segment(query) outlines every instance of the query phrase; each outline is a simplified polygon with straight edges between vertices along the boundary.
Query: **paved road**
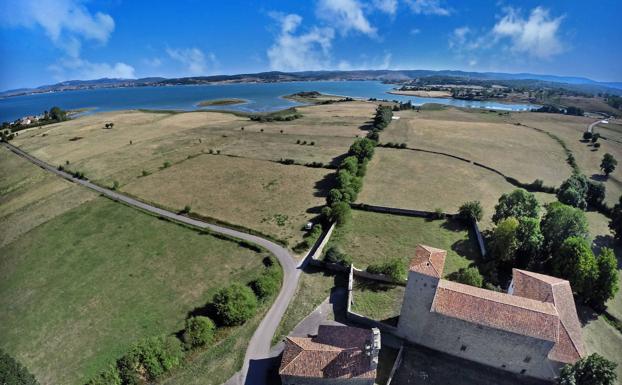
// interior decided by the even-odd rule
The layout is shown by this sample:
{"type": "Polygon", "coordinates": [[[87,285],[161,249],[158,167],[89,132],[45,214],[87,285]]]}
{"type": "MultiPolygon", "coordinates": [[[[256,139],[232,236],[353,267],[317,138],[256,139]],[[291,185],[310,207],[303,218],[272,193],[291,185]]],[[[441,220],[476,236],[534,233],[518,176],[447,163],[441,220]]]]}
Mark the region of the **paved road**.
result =
{"type": "Polygon", "coordinates": [[[65,179],[83,186],[95,191],[112,199],[172,220],[200,228],[205,228],[215,232],[252,242],[265,248],[277,257],[284,271],[283,286],[275,301],[253,335],[247,349],[243,369],[228,382],[234,384],[261,383],[264,376],[253,371],[253,378],[246,379],[250,360],[262,360],[270,356],[271,340],[289,303],[295,292],[302,269],[300,268],[306,263],[305,259],[298,265],[287,249],[269,240],[250,234],[186,217],[142,202],[115,191],[94,184],[89,181],[75,178],[70,174],[60,170],[8,143],[1,143],[14,153],[47,170],[65,179]]]}
{"type": "Polygon", "coordinates": [[[588,126],[588,132],[593,133],[593,127],[598,124],[602,122],[603,122],[602,118],[601,120],[596,121],[592,123],[588,126]]]}

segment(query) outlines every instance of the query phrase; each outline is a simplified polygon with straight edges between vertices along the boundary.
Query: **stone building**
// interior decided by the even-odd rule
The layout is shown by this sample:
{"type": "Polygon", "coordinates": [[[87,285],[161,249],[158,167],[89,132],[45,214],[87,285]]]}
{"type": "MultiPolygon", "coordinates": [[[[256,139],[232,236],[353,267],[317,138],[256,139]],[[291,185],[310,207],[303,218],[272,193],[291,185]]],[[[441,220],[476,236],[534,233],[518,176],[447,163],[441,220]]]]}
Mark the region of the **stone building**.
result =
{"type": "Polygon", "coordinates": [[[406,340],[456,356],[509,371],[537,378],[550,380],[555,378],[564,364],[573,363],[586,354],[571,288],[568,281],[545,275],[514,269],[512,282],[507,294],[470,286],[441,279],[447,251],[419,245],[412,261],[398,325],[398,333],[406,340]]]}
{"type": "Polygon", "coordinates": [[[346,326],[338,326],[320,325],[317,336],[311,338],[299,337],[287,337],[279,372],[283,385],[341,384],[354,385],[373,385],[376,377],[376,372],[380,347],[380,333],[378,329],[364,329],[346,326]]]}

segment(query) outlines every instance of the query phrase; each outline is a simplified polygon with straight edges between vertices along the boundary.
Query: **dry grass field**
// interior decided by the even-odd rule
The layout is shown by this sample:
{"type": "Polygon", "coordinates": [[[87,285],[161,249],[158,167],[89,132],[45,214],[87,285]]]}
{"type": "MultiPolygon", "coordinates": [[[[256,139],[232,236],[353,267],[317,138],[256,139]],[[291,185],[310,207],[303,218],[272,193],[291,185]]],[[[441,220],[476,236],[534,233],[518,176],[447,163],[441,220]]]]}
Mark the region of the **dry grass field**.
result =
{"type": "Polygon", "coordinates": [[[96,194],[65,181],[45,171],[12,153],[4,147],[0,147],[0,220],[2,227],[0,234],[0,247],[4,246],[30,230],[79,205],[95,198],[96,194]]]}
{"type": "Polygon", "coordinates": [[[508,176],[513,177],[528,184],[536,179],[542,179],[546,185],[557,186],[571,173],[571,168],[566,164],[564,151],[558,143],[546,135],[527,128],[504,122],[503,117],[494,112],[475,110],[467,110],[452,108],[444,108],[439,110],[403,111],[394,113],[401,118],[393,122],[381,133],[381,142],[405,142],[410,147],[449,153],[495,168],[508,176]]]}
{"type": "Polygon", "coordinates": [[[194,213],[236,225],[247,227],[286,241],[292,247],[302,239],[301,227],[318,213],[307,212],[312,208],[317,208],[324,204],[323,180],[334,171],[291,165],[283,165],[266,161],[215,155],[202,155],[135,181],[122,188],[123,191],[151,202],[179,211],[186,205],[190,205],[194,213]]]}
{"type": "Polygon", "coordinates": [[[556,135],[562,139],[573,153],[580,168],[588,177],[598,181],[603,181],[607,189],[605,201],[610,205],[616,204],[622,192],[622,170],[619,166],[610,176],[608,180],[603,180],[600,169],[600,163],[605,153],[611,153],[617,160],[622,161],[622,144],[607,140],[600,140],[601,145],[599,149],[592,148],[591,144],[582,142],[582,134],[595,119],[591,118],[542,113],[510,113],[511,122],[518,122],[524,125],[541,129],[556,135]]]}
{"type": "Polygon", "coordinates": [[[484,219],[482,223],[485,227],[490,225],[490,217],[499,198],[503,193],[511,191],[516,188],[500,176],[492,172],[462,161],[444,156],[414,151],[379,148],[370,162],[362,191],[359,195],[358,202],[375,205],[433,211],[438,207],[446,212],[457,212],[460,205],[467,201],[480,200],[484,209],[484,219]]]}

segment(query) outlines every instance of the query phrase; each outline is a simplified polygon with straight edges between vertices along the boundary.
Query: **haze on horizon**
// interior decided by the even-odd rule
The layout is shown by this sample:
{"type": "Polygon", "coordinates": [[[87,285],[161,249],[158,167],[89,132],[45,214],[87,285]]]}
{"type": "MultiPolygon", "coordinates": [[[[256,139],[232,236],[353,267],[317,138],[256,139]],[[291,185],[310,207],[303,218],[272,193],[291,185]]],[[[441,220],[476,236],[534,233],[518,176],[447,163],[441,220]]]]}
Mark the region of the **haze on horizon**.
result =
{"type": "Polygon", "coordinates": [[[484,1],[466,4],[453,0],[318,0],[302,3],[239,0],[215,3],[184,0],[169,4],[139,1],[79,0],[0,0],[0,90],[31,87],[72,79],[172,77],[281,71],[376,69],[414,69],[517,72],[586,77],[600,81],[622,81],[622,52],[615,47],[621,36],[617,20],[622,12],[622,4],[613,0],[597,1],[588,5],[580,1],[484,1]]]}

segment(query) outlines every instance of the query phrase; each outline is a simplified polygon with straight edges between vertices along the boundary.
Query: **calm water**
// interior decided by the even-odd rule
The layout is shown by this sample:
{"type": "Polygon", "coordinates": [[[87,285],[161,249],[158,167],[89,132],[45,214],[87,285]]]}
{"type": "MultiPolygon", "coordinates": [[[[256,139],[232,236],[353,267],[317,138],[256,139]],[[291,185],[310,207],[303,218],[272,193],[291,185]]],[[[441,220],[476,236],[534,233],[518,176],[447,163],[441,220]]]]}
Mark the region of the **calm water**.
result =
{"type": "Polygon", "coordinates": [[[537,106],[521,104],[506,104],[491,102],[467,101],[448,99],[393,95],[385,93],[394,86],[375,81],[336,81],[334,82],[298,82],[185,86],[149,87],[103,89],[71,91],[23,96],[0,99],[0,121],[11,121],[23,116],[37,114],[49,109],[53,106],[58,106],[64,109],[94,108],[93,112],[138,108],[155,109],[195,110],[197,103],[203,100],[225,98],[240,98],[249,101],[243,104],[226,107],[230,109],[254,112],[269,111],[295,106],[300,104],[282,98],[282,96],[303,91],[318,91],[323,93],[363,98],[373,98],[406,101],[410,100],[413,104],[438,103],[456,106],[505,110],[526,110],[537,106]]]}

